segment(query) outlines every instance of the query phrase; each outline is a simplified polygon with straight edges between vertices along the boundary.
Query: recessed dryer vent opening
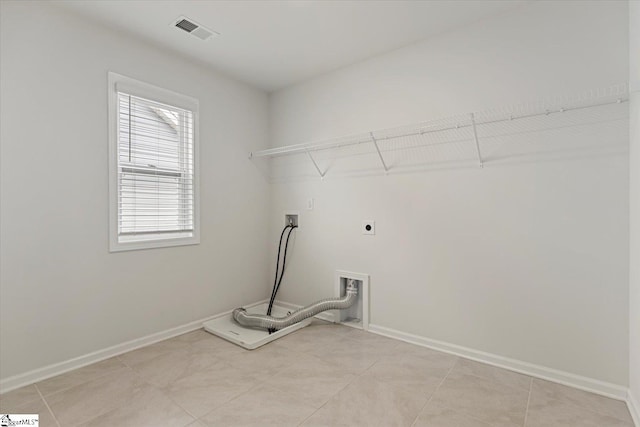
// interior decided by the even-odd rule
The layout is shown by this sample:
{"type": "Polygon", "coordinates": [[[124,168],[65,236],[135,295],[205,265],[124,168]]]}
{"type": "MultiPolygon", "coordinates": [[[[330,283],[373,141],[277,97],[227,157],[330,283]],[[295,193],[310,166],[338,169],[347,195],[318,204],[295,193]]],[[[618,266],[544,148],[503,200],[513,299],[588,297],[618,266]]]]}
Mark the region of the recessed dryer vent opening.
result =
{"type": "Polygon", "coordinates": [[[369,330],[369,275],[365,274],[338,270],[336,273],[334,296],[340,296],[345,295],[347,285],[350,280],[354,281],[358,288],[357,301],[350,307],[346,309],[334,312],[334,322],[360,329],[369,330]]]}

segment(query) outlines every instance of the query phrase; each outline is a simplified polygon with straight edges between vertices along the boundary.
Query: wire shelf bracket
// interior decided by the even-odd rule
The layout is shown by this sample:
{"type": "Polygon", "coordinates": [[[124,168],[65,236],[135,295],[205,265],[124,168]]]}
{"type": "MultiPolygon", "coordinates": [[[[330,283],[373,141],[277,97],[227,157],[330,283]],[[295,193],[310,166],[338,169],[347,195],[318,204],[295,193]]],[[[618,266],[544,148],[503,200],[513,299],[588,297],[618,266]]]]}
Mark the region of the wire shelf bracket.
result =
{"type": "MultiPolygon", "coordinates": [[[[356,173],[373,173],[380,164],[385,174],[408,171],[430,163],[434,165],[458,162],[462,164],[470,161],[482,168],[496,159],[496,147],[513,143],[514,148],[505,150],[509,156],[524,155],[534,139],[527,135],[537,133],[543,135],[536,141],[559,141],[560,132],[578,131],[586,126],[613,126],[629,118],[628,108],[614,106],[628,102],[629,90],[627,82],[605,88],[590,90],[576,96],[563,96],[489,110],[465,113],[397,127],[367,131],[326,140],[277,147],[250,152],[249,158],[253,160],[260,158],[271,159],[294,155],[308,157],[320,178],[324,179],[330,169],[338,175],[351,168],[356,173]],[[337,162],[335,166],[320,168],[327,158],[337,162]],[[521,139],[523,143],[518,147],[514,144],[521,139]],[[414,156],[418,149],[424,150],[414,156]]],[[[280,164],[297,164],[297,160],[291,161],[277,160],[270,172],[276,176],[280,164]]],[[[540,153],[550,152],[548,144],[542,147],[540,153]]]]}
{"type": "Polygon", "coordinates": [[[370,136],[373,143],[375,147],[380,160],[386,173],[389,171],[389,167],[386,164],[380,150],[376,139],[373,133],[374,132],[370,132],[370,136]]]}
{"type": "Polygon", "coordinates": [[[314,158],[309,150],[306,150],[306,153],[313,164],[315,168],[320,176],[321,179],[323,179],[326,173],[326,171],[324,172],[322,172],[314,158]]]}
{"type": "Polygon", "coordinates": [[[473,134],[476,147],[477,154],[480,168],[483,168],[483,160],[482,156],[478,137],[477,132],[475,117],[474,113],[470,113],[470,117],[472,125],[473,134]]]}

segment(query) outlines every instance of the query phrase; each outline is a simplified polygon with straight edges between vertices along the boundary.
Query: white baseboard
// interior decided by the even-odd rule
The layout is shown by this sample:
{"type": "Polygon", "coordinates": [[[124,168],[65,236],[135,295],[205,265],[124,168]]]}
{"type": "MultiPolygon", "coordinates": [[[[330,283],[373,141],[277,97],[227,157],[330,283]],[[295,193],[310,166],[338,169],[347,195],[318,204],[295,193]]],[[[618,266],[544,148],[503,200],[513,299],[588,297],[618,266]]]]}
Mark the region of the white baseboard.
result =
{"type": "Polygon", "coordinates": [[[635,395],[629,389],[626,401],[628,408],[636,427],[640,427],[640,401],[637,400],[635,395]]]}
{"type": "Polygon", "coordinates": [[[622,386],[570,373],[501,356],[449,343],[407,333],[376,325],[370,324],[369,331],[380,335],[463,357],[469,359],[534,377],[547,380],[619,400],[627,401],[628,395],[627,387],[622,386]]]}
{"type": "MultiPolygon", "coordinates": [[[[584,390],[620,400],[626,400],[628,406],[636,425],[640,427],[640,405],[630,391],[625,387],[513,359],[411,334],[376,325],[370,324],[369,331],[377,334],[456,355],[491,365],[584,390]]],[[[182,334],[201,328],[203,322],[230,314],[230,310],[222,313],[149,335],[65,361],[0,380],[0,394],[94,363],[182,334]]],[[[324,312],[315,317],[331,322],[335,322],[333,314],[329,312],[324,312]]],[[[279,305],[295,310],[299,305],[278,301],[279,305]]],[[[267,302],[267,299],[245,306],[250,307],[267,302]]]]}
{"type": "MultiPolygon", "coordinates": [[[[69,371],[83,367],[142,347],[179,335],[196,330],[202,327],[203,322],[224,316],[230,314],[232,310],[195,321],[163,331],[152,334],[94,352],[62,362],[50,365],[17,375],[0,380],[0,394],[59,375],[69,371]]],[[[252,307],[269,301],[266,299],[243,307],[252,307]]]]}

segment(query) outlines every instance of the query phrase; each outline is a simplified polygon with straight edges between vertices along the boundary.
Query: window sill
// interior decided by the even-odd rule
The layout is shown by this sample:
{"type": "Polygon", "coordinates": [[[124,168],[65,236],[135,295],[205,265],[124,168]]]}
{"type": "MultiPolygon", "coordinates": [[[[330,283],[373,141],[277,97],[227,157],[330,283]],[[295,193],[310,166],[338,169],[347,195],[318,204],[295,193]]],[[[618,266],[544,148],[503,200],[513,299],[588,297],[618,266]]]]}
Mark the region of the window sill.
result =
{"type": "Polygon", "coordinates": [[[120,237],[116,240],[110,242],[109,252],[118,252],[149,249],[173,247],[191,245],[196,245],[200,243],[199,236],[188,235],[192,233],[185,233],[186,235],[182,237],[175,237],[167,238],[166,236],[158,237],[148,236],[148,238],[142,238],[139,236],[128,236],[120,237]]]}

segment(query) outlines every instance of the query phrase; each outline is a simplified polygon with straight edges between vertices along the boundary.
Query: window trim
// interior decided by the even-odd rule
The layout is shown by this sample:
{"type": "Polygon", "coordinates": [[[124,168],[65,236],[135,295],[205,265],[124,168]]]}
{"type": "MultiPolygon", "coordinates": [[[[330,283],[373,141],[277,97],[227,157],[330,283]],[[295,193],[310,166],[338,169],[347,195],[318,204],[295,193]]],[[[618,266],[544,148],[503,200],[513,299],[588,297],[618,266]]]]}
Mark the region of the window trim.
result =
{"type": "Polygon", "coordinates": [[[200,198],[199,159],[200,155],[199,144],[199,100],[131,78],[112,72],[108,72],[108,123],[109,211],[109,252],[115,252],[200,244],[200,198]],[[127,92],[133,95],[193,111],[193,144],[194,162],[193,167],[194,197],[194,229],[191,237],[149,238],[143,238],[133,241],[120,241],[118,234],[118,160],[117,145],[118,131],[117,108],[118,103],[117,96],[118,90],[127,92]]]}

